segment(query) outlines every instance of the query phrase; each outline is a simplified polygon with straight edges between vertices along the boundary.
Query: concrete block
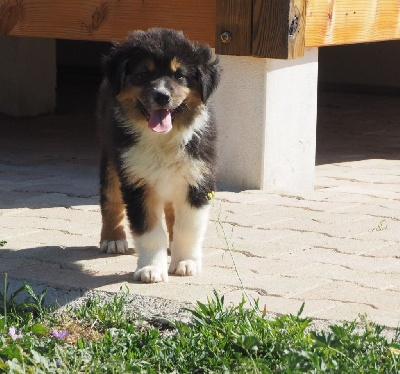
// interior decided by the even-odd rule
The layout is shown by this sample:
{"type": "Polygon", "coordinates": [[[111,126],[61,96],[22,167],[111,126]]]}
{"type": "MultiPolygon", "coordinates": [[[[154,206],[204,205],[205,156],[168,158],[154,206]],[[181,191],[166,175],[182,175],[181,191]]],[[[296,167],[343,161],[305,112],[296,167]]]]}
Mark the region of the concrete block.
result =
{"type": "Polygon", "coordinates": [[[262,180],[265,121],[266,69],[267,59],[257,59],[250,57],[220,56],[223,72],[221,83],[213,98],[218,119],[220,166],[218,180],[221,188],[231,190],[260,189],[262,185],[262,180]]]}
{"type": "Polygon", "coordinates": [[[303,58],[288,60],[256,59],[250,57],[220,56],[223,69],[222,82],[214,97],[220,132],[220,164],[219,183],[222,188],[231,190],[262,189],[269,191],[286,191],[313,190],[314,184],[317,96],[318,48],[308,48],[303,58]]]}
{"type": "Polygon", "coordinates": [[[296,191],[313,190],[314,186],[316,139],[317,94],[318,72],[318,48],[306,48],[304,58],[289,60],[268,60],[266,76],[266,88],[264,162],[262,189],[270,191],[296,191]]]}
{"type": "Polygon", "coordinates": [[[54,112],[55,108],[56,100],[55,90],[56,86],[56,54],[55,39],[26,38],[22,37],[0,36],[0,48],[3,58],[0,59],[0,112],[14,116],[35,116],[40,114],[54,112]]]}

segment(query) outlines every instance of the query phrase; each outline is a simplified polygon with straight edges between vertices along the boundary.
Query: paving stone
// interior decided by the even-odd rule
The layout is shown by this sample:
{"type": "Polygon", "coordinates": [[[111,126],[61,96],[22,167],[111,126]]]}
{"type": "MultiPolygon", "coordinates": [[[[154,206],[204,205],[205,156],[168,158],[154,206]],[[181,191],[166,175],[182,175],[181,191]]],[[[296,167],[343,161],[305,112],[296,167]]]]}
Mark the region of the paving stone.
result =
{"type": "MultiPolygon", "coordinates": [[[[3,135],[0,150],[0,238],[8,243],[0,249],[0,274],[7,272],[14,285],[26,280],[38,287],[50,286],[56,296],[74,297],[89,289],[116,292],[127,285],[134,294],[186,303],[206,302],[216,289],[228,302],[241,302],[243,293],[237,271],[249,295],[259,300],[259,306],[266,305],[270,314],[297,313],[305,301],[304,315],[337,321],[358,319],[358,313],[364,313],[377,322],[396,328],[400,320],[400,160],[400,128],[397,124],[400,99],[351,95],[332,94],[320,105],[317,147],[316,186],[314,191],[294,193],[268,193],[261,191],[217,192],[204,245],[203,273],[193,277],[170,276],[167,284],[144,284],[133,282],[132,275],[137,263],[137,255],[132,251],[125,255],[109,255],[99,252],[98,246],[101,223],[98,190],[98,146],[93,140],[93,131],[86,128],[93,117],[87,113],[43,116],[39,119],[3,119],[0,125],[3,135]],[[225,234],[221,234],[218,219],[222,221],[225,234]],[[232,248],[236,269],[227,247],[232,248]],[[41,132],[34,131],[35,126],[40,126],[41,132]],[[85,128],[88,136],[81,135],[85,128]]],[[[129,245],[133,248],[132,236],[127,229],[129,245]]]]}
{"type": "Polygon", "coordinates": [[[12,239],[19,238],[23,237],[22,238],[26,237],[29,238],[36,235],[35,234],[40,234],[40,230],[36,228],[24,230],[22,230],[19,228],[15,228],[11,227],[6,229],[4,226],[2,229],[1,227],[2,239],[0,240],[6,240],[8,245],[12,239]]]}
{"type": "Polygon", "coordinates": [[[328,252],[323,252],[326,250],[341,254],[355,254],[362,255],[370,251],[376,250],[393,243],[392,241],[384,242],[377,240],[365,241],[360,238],[354,238],[336,237],[321,233],[308,231],[310,232],[292,232],[292,235],[283,236],[263,245],[258,252],[253,252],[261,255],[265,252],[268,256],[279,257],[290,255],[297,254],[298,258],[306,256],[306,251],[313,248],[326,255],[328,252]]]}
{"type": "Polygon", "coordinates": [[[356,321],[362,325],[363,325],[363,321],[360,316],[365,316],[368,321],[383,326],[397,328],[399,321],[399,312],[394,310],[389,310],[375,309],[368,305],[356,303],[348,303],[344,302],[333,308],[311,312],[309,316],[314,317],[318,316],[319,319],[342,321],[345,320],[349,322],[356,321]]]}
{"type": "Polygon", "coordinates": [[[328,279],[335,281],[342,281],[350,283],[354,283],[362,287],[368,288],[385,289],[394,290],[392,289],[400,288],[400,280],[398,274],[394,273],[391,274],[386,272],[358,270],[356,272],[355,270],[346,265],[335,265],[324,263],[313,263],[313,264],[305,267],[301,267],[296,270],[291,269],[281,274],[290,277],[306,277],[328,279]]]}
{"type": "MultiPolygon", "coordinates": [[[[88,246],[90,247],[98,245],[100,237],[100,228],[96,228],[96,229],[83,235],[64,232],[60,229],[59,231],[55,230],[45,230],[29,231],[20,235],[13,236],[16,238],[21,238],[25,241],[32,241],[32,243],[39,243],[39,247],[50,247],[54,246],[73,247],[84,247],[88,246]]],[[[7,241],[7,234],[6,239],[7,241]]]]}
{"type": "MultiPolygon", "coordinates": [[[[257,299],[260,310],[266,309],[267,314],[272,316],[290,313],[294,315],[297,315],[301,308],[304,302],[304,309],[302,315],[303,316],[313,317],[338,306],[340,303],[338,302],[314,300],[310,300],[306,301],[302,300],[295,300],[290,298],[286,298],[271,296],[261,296],[256,292],[252,290],[248,290],[246,291],[251,301],[249,301],[246,297],[242,290],[239,289],[225,294],[225,304],[233,303],[236,306],[242,299],[244,295],[247,307],[251,306],[250,302],[257,299]]],[[[335,318],[330,318],[330,320],[339,320],[335,318]]]]}
{"type": "Polygon", "coordinates": [[[43,263],[41,263],[8,271],[8,276],[13,279],[19,279],[29,281],[33,281],[42,284],[46,284],[52,287],[59,288],[86,290],[96,288],[123,281],[127,282],[131,280],[131,274],[122,272],[117,273],[97,272],[85,272],[78,270],[65,269],[59,264],[46,263],[45,268],[43,263]]]}
{"type": "Polygon", "coordinates": [[[385,244],[382,248],[376,249],[374,249],[363,254],[363,256],[370,257],[378,257],[387,258],[400,259],[400,247],[398,243],[396,242],[397,243],[393,243],[386,245],[385,244]]]}
{"type": "Polygon", "coordinates": [[[0,254],[0,270],[1,278],[3,278],[4,274],[10,272],[8,271],[18,269],[37,264],[39,264],[42,262],[31,259],[21,258],[5,258],[5,257],[1,251],[0,254]]]}
{"type": "Polygon", "coordinates": [[[321,248],[311,248],[306,250],[303,254],[296,253],[285,257],[294,260],[302,260],[305,256],[311,263],[318,264],[334,264],[349,268],[352,270],[377,271],[383,271],[390,266],[394,266],[396,264],[400,264],[400,259],[374,258],[349,254],[337,253],[336,251],[329,249],[322,250],[321,248]]]}
{"type": "Polygon", "coordinates": [[[90,215],[88,213],[85,221],[78,221],[75,217],[69,217],[59,218],[53,217],[51,211],[49,215],[44,214],[39,216],[38,215],[27,213],[22,220],[20,216],[8,216],[4,223],[0,221],[0,228],[5,229],[9,228],[19,230],[19,232],[36,230],[43,231],[60,231],[71,234],[84,235],[95,230],[99,231],[101,224],[98,216],[97,215],[91,219],[90,215]]]}
{"type": "Polygon", "coordinates": [[[391,310],[400,310],[400,293],[396,291],[376,289],[377,288],[363,287],[352,282],[334,281],[301,293],[294,296],[299,299],[322,300],[326,299],[333,301],[340,301],[344,303],[352,303],[369,306],[374,309],[378,310],[379,309],[390,311],[391,310]]]}

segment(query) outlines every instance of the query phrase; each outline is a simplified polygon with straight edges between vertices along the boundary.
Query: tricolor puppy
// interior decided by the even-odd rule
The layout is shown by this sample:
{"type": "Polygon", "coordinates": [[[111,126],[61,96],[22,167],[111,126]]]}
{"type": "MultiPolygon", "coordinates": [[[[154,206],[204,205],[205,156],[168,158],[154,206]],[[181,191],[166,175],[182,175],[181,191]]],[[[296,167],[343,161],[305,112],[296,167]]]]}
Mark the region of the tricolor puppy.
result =
{"type": "Polygon", "coordinates": [[[100,88],[97,113],[102,147],[100,182],[100,198],[102,217],[101,250],[110,253],[125,253],[128,249],[123,221],[126,213],[135,239],[135,247],[139,257],[134,279],[149,282],[167,281],[168,274],[193,275],[201,271],[202,244],[208,220],[209,210],[208,193],[215,190],[216,132],[214,115],[208,104],[208,99],[218,84],[220,73],[217,59],[208,46],[189,42],[182,33],[165,29],[152,29],[147,32],[138,31],[130,34],[126,42],[114,45],[110,53],[104,60],[104,79],[100,88]],[[162,224],[163,210],[165,214],[170,241],[171,261],[168,269],[167,256],[167,238],[162,224]]]}

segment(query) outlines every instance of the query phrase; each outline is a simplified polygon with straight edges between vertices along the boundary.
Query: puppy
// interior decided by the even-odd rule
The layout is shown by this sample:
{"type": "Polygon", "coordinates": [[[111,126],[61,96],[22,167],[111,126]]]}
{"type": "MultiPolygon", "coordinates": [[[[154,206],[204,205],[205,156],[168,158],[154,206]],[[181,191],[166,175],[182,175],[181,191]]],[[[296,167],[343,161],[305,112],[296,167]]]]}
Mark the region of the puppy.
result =
{"type": "Polygon", "coordinates": [[[218,60],[207,45],[190,43],[182,33],[166,29],[151,29],[147,32],[137,31],[130,34],[126,42],[114,44],[109,54],[103,61],[104,78],[99,91],[97,114],[101,142],[100,201],[102,217],[101,250],[108,253],[125,253],[128,249],[123,221],[126,213],[135,241],[135,248],[139,257],[134,279],[144,282],[156,282],[167,281],[169,273],[183,276],[196,274],[201,271],[202,246],[209,215],[209,202],[206,195],[215,190],[216,158],[216,128],[214,114],[209,105],[208,99],[217,86],[220,75],[218,60]],[[169,235],[171,258],[169,269],[167,263],[167,238],[162,224],[163,210],[169,235]]]}

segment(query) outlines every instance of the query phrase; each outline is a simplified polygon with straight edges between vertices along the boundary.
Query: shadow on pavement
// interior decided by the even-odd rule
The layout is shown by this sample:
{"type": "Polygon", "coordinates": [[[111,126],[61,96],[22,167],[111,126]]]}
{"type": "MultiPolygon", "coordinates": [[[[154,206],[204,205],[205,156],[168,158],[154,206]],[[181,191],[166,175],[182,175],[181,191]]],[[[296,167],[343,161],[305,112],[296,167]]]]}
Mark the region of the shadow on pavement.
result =
{"type": "Polygon", "coordinates": [[[102,287],[107,285],[128,282],[132,283],[133,273],[135,266],[135,259],[132,252],[124,255],[112,255],[101,253],[97,247],[68,247],[64,248],[52,246],[39,247],[16,250],[11,250],[4,248],[0,248],[0,290],[4,290],[5,273],[7,273],[10,286],[10,294],[20,287],[24,281],[31,285],[37,293],[46,288],[50,289],[48,303],[56,302],[60,306],[80,296],[86,291],[102,287]]]}

